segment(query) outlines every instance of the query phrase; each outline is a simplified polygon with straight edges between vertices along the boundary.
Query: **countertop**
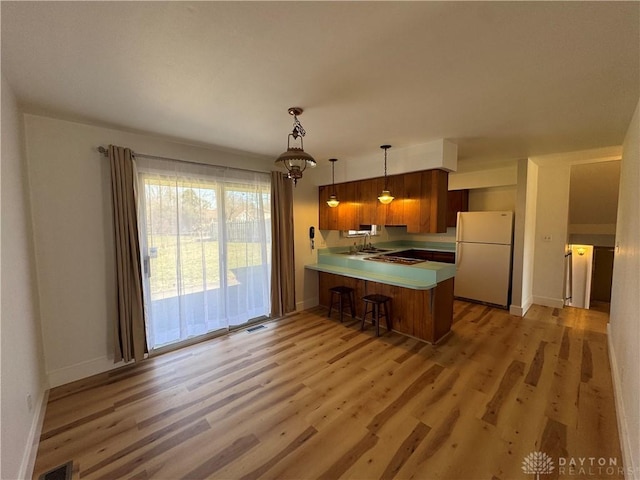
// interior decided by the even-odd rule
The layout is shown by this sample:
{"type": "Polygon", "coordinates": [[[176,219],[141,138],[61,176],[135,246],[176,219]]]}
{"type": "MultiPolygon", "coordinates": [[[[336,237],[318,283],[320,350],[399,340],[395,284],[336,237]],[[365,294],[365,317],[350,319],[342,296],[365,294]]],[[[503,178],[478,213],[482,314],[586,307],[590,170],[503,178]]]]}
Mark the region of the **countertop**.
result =
{"type": "MultiPolygon", "coordinates": [[[[332,247],[318,250],[318,263],[305,265],[307,269],[325,272],[407,288],[423,290],[434,288],[438,283],[455,276],[456,270],[456,265],[438,262],[427,261],[410,265],[402,265],[365,260],[369,257],[378,255],[381,253],[365,254],[344,254],[348,247],[332,247]]],[[[421,242],[404,242],[400,244],[375,244],[376,247],[389,249],[385,254],[408,249],[421,249],[426,250],[455,252],[455,244],[437,244],[421,242]]]]}

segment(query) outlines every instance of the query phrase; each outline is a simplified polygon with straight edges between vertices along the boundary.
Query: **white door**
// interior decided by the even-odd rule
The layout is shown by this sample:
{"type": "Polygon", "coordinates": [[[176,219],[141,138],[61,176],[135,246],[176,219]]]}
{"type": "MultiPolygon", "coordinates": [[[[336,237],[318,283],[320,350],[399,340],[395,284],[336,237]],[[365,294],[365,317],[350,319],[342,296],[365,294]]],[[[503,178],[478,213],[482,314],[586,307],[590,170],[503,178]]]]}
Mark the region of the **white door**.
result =
{"type": "Polygon", "coordinates": [[[457,243],[456,262],[457,270],[454,285],[454,296],[479,301],[507,307],[510,282],[511,245],[489,244],[457,243]]]}

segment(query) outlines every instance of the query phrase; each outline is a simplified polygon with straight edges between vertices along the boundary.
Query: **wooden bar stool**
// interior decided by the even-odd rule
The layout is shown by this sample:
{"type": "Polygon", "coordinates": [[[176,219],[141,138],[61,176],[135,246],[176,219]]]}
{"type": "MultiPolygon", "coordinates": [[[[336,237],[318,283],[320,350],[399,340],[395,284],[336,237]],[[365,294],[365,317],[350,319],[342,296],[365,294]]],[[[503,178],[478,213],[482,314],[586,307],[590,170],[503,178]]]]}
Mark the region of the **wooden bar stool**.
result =
{"type": "Polygon", "coordinates": [[[376,325],[376,336],[380,336],[380,321],[383,316],[386,321],[388,331],[391,331],[391,320],[389,314],[389,309],[388,304],[391,300],[391,298],[387,296],[379,294],[370,294],[372,295],[367,295],[362,298],[365,304],[365,309],[362,320],[361,330],[364,330],[367,313],[371,313],[372,323],[376,325]],[[384,314],[381,314],[381,306],[384,310],[384,314]]]}
{"type": "Polygon", "coordinates": [[[336,286],[329,289],[331,294],[328,315],[326,316],[330,317],[333,306],[337,303],[340,315],[340,321],[343,322],[343,308],[347,305],[343,300],[348,301],[352,318],[355,318],[355,310],[354,289],[346,286],[336,286]]]}

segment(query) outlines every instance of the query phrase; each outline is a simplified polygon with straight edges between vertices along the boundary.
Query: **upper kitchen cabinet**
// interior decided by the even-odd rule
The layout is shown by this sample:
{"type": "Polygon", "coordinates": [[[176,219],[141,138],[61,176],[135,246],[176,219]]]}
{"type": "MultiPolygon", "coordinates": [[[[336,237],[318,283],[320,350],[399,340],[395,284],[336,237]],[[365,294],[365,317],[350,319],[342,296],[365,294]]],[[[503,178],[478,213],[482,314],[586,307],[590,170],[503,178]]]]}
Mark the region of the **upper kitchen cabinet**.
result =
{"type": "Polygon", "coordinates": [[[445,233],[447,228],[446,224],[447,218],[447,202],[448,180],[448,172],[435,169],[421,172],[421,190],[420,213],[420,226],[417,232],[407,229],[407,233],[445,233]]]}
{"type": "Polygon", "coordinates": [[[331,185],[319,187],[319,228],[323,230],[343,230],[358,229],[360,220],[360,207],[358,199],[356,197],[357,190],[356,186],[357,182],[336,183],[334,188],[331,185]],[[337,207],[329,207],[326,202],[334,191],[340,203],[337,207]]]}
{"type": "Polygon", "coordinates": [[[356,182],[345,182],[347,183],[336,184],[336,194],[340,203],[337,208],[338,212],[338,230],[347,230],[358,229],[360,223],[359,216],[359,205],[356,196],[356,182]]]}
{"type": "Polygon", "coordinates": [[[448,191],[447,200],[447,227],[456,227],[457,221],[457,213],[462,211],[463,212],[468,211],[469,201],[469,189],[463,189],[461,190],[454,190],[448,191]]]}
{"type": "Polygon", "coordinates": [[[339,208],[343,206],[342,200],[338,195],[338,199],[342,202],[336,207],[329,207],[326,202],[328,201],[330,196],[333,192],[333,188],[330,184],[329,186],[319,186],[319,229],[326,230],[338,230],[338,226],[339,208]]]}
{"type": "Polygon", "coordinates": [[[423,200],[422,191],[423,173],[427,172],[412,172],[404,175],[404,198],[402,199],[404,210],[403,215],[405,224],[409,233],[416,232],[420,232],[420,225],[422,198],[423,200]]]}
{"type": "Polygon", "coordinates": [[[387,176],[387,187],[394,199],[392,202],[386,205],[380,204],[377,198],[383,190],[379,190],[375,198],[377,203],[381,205],[383,212],[386,208],[384,223],[380,223],[382,224],[390,226],[400,226],[405,225],[404,212],[404,198],[405,194],[404,187],[404,174],[387,176]]]}
{"type": "Polygon", "coordinates": [[[355,182],[356,186],[356,196],[359,208],[359,219],[360,225],[384,225],[386,221],[387,206],[380,203],[377,199],[384,187],[384,178],[375,178],[355,182]]]}
{"type": "Polygon", "coordinates": [[[358,229],[360,225],[371,225],[406,226],[409,233],[446,233],[448,172],[441,170],[429,170],[420,172],[387,176],[387,187],[395,198],[389,205],[383,205],[377,199],[384,187],[384,177],[336,184],[336,194],[341,203],[335,208],[328,207],[326,201],[331,193],[331,186],[319,187],[319,229],[336,230],[358,229]]]}

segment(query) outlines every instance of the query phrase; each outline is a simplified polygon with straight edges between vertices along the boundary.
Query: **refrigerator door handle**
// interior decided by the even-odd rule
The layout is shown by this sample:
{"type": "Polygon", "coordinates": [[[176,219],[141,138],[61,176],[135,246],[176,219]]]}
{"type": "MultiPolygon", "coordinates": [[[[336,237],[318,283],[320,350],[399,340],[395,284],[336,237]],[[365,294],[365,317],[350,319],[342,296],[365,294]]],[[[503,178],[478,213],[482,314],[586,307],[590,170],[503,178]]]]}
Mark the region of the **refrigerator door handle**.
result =
{"type": "Polygon", "coordinates": [[[461,241],[462,237],[462,218],[461,212],[457,212],[456,234],[456,240],[457,242],[461,241]]]}

